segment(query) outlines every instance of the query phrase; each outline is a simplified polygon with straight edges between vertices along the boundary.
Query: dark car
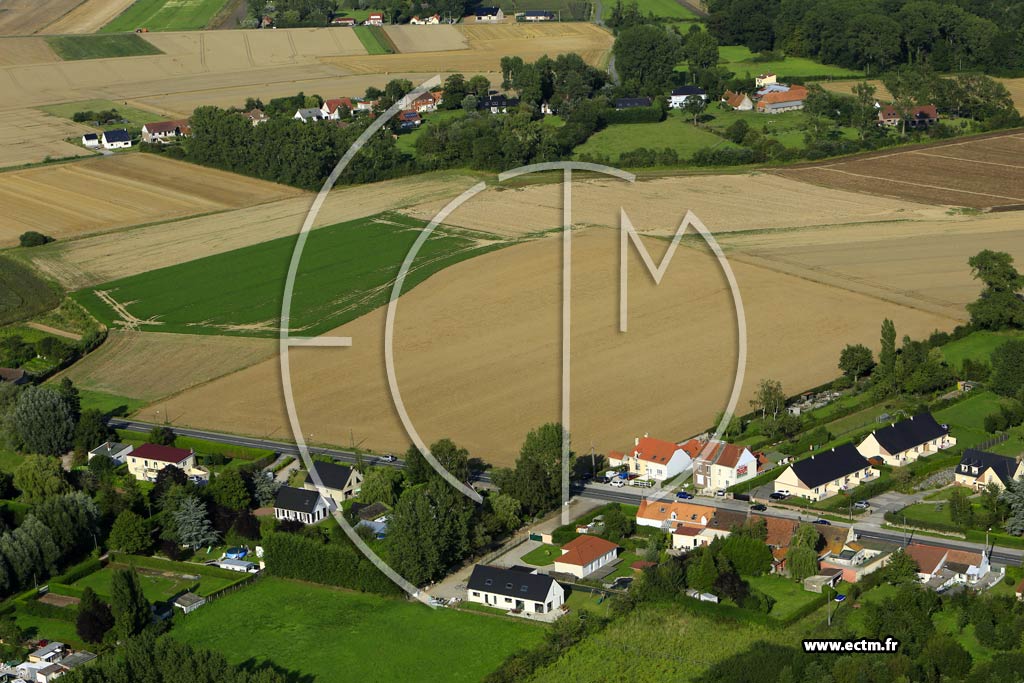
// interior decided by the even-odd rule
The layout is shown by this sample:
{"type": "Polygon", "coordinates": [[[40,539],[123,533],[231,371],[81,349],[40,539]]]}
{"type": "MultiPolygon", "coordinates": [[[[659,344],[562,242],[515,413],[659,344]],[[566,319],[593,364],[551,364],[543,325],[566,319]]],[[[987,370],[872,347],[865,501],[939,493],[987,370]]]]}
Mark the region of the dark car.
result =
{"type": "Polygon", "coordinates": [[[694,495],[685,491],[681,491],[676,494],[676,499],[684,500],[693,499],[694,495]]]}
{"type": "Polygon", "coordinates": [[[767,506],[759,503],[751,505],[750,510],[760,512],[767,510],[767,506]]]}
{"type": "Polygon", "coordinates": [[[602,475],[595,478],[594,482],[601,484],[606,484],[610,483],[611,479],[609,477],[605,476],[602,475]]]}
{"type": "Polygon", "coordinates": [[[787,496],[785,494],[777,492],[772,492],[774,493],[769,494],[769,498],[773,500],[785,500],[787,496]]]}
{"type": "Polygon", "coordinates": [[[827,520],[823,519],[817,519],[819,520],[815,520],[811,523],[815,524],[822,525],[831,525],[831,522],[827,520]]]}

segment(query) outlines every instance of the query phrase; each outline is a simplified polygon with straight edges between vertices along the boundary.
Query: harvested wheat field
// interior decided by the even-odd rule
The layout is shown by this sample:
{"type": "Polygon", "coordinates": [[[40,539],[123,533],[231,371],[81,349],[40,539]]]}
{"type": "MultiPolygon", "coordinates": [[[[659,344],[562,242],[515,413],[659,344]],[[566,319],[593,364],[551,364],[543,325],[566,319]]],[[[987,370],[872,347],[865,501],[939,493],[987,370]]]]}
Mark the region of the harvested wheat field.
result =
{"type": "Polygon", "coordinates": [[[321,58],[323,62],[336,65],[353,73],[379,73],[401,71],[422,73],[459,72],[467,74],[500,72],[500,60],[502,56],[516,55],[527,61],[533,61],[544,55],[555,55],[574,52],[593,65],[603,66],[613,41],[611,34],[593,24],[573,22],[531,25],[517,24],[486,26],[462,25],[455,27],[466,37],[468,49],[454,49],[447,52],[441,51],[402,54],[353,57],[321,58]]]}
{"type": "Polygon", "coordinates": [[[134,0],[86,0],[66,14],[44,28],[39,32],[49,34],[84,34],[95,33],[133,4],[134,0]]]}
{"type": "MultiPolygon", "coordinates": [[[[688,210],[692,210],[712,232],[781,229],[806,226],[902,220],[941,219],[947,216],[944,209],[887,198],[870,197],[826,188],[811,189],[805,184],[764,172],[716,176],[704,175],[678,176],[640,180],[633,184],[621,180],[583,175],[574,176],[573,197],[574,220],[579,225],[619,228],[621,206],[639,232],[673,235],[688,210]]],[[[546,185],[534,184],[523,186],[494,186],[465,203],[445,221],[450,224],[505,235],[521,235],[558,228],[562,221],[562,198],[546,185]]],[[[430,202],[420,202],[403,212],[429,221],[451,198],[442,197],[430,202]]]]}
{"type": "Polygon", "coordinates": [[[65,138],[76,137],[93,130],[64,118],[55,117],[35,110],[15,109],[0,112],[0,167],[16,166],[44,161],[48,158],[54,159],[81,156],[90,156],[96,154],[84,148],[65,142],[65,138]]]}
{"type": "Polygon", "coordinates": [[[1019,160],[1024,151],[1024,133],[1003,133],[991,136],[906,150],[901,150],[854,159],[793,168],[778,172],[784,176],[823,186],[940,205],[980,208],[1008,205],[1024,204],[1024,163],[1019,160]]]}
{"type": "MultiPolygon", "coordinates": [[[[38,248],[26,253],[34,266],[69,290],[79,289],[127,276],[232,250],[277,238],[297,235],[313,200],[313,194],[304,194],[296,197],[211,215],[150,225],[114,233],[101,234],[38,248]]],[[[343,187],[332,192],[318,215],[317,228],[406,206],[415,198],[430,200],[436,197],[453,197],[476,182],[471,176],[458,173],[440,173],[353,187],[343,187]]],[[[262,182],[228,174],[230,179],[239,184],[262,182]]],[[[197,173],[206,173],[207,168],[188,166],[197,173]]]]}
{"type": "MultiPolygon", "coordinates": [[[[409,414],[427,442],[447,435],[491,463],[510,464],[527,430],[559,417],[559,383],[561,239],[549,237],[494,252],[444,270],[402,298],[397,314],[396,349],[397,376],[409,414]]],[[[572,431],[577,450],[621,448],[634,435],[647,432],[675,440],[705,428],[724,405],[732,381],[736,344],[735,316],[726,284],[714,258],[701,249],[680,249],[660,286],[655,288],[637,256],[630,259],[628,333],[618,333],[618,234],[612,230],[578,230],[573,243],[572,431]]],[[[773,376],[791,388],[813,386],[833,376],[837,354],[844,344],[858,342],[875,345],[881,318],[893,317],[901,334],[920,335],[954,326],[953,320],[744,263],[733,264],[743,294],[749,333],[749,356],[742,409],[759,379],[773,376]]],[[[347,443],[351,436],[373,449],[399,451],[409,444],[389,398],[382,361],[383,309],[332,332],[353,337],[353,347],[292,350],[292,373],[302,429],[318,442],[347,443]]],[[[278,359],[273,358],[167,400],[167,409],[176,424],[243,433],[290,434],[284,412],[278,359]]],[[[648,246],[659,259],[664,244],[648,240],[648,246]]]]}
{"type": "Polygon", "coordinates": [[[467,36],[455,25],[388,25],[383,29],[401,53],[430,52],[468,49],[467,36]]]}
{"type": "Polygon", "coordinates": [[[28,230],[37,230],[57,238],[103,232],[115,228],[237,208],[300,195],[301,191],[288,187],[148,154],[133,154],[98,158],[72,163],[34,168],[0,174],[0,203],[4,208],[5,220],[0,228],[0,245],[15,245],[19,235],[28,230]]]}
{"type": "Polygon", "coordinates": [[[78,5],[83,0],[0,0],[0,36],[15,35],[27,35],[36,33],[68,12],[78,5]]]}
{"type": "Polygon", "coordinates": [[[6,37],[0,39],[0,68],[13,65],[44,63],[60,61],[60,59],[43,38],[35,37],[6,37]]]}
{"type": "Polygon", "coordinates": [[[239,370],[268,357],[277,350],[276,340],[213,336],[168,334],[157,332],[128,332],[112,330],[103,346],[68,369],[63,375],[70,377],[80,388],[143,400],[155,400],[239,370]]]}
{"type": "MultiPolygon", "coordinates": [[[[1019,112],[1024,113],[1024,78],[1009,79],[1005,78],[995,78],[1006,86],[1019,112]]],[[[827,90],[846,95],[852,94],[852,89],[860,80],[847,80],[845,81],[823,81],[819,84],[827,90]]],[[[870,84],[876,88],[875,96],[882,101],[891,101],[892,97],[890,93],[880,80],[868,80],[870,84]]]]}

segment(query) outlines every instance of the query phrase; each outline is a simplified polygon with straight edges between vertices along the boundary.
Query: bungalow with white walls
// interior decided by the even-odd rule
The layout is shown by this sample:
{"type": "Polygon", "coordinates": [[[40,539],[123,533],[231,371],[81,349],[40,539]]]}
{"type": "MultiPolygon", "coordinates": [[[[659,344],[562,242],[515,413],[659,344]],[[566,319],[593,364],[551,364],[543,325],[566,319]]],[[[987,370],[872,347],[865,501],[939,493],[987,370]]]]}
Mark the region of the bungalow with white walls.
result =
{"type": "Polygon", "coordinates": [[[955,446],[957,442],[955,438],[949,434],[948,426],[938,424],[930,413],[922,413],[872,432],[856,448],[865,458],[880,457],[889,466],[901,466],[909,464],[921,458],[955,446]]]}

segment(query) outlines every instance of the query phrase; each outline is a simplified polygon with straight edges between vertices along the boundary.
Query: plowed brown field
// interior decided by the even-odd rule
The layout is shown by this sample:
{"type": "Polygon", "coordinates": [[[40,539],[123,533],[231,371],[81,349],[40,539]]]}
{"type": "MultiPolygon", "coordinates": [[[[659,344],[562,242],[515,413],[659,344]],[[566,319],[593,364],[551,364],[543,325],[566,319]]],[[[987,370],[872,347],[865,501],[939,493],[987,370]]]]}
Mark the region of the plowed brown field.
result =
{"type": "Polygon", "coordinates": [[[29,35],[40,31],[45,27],[61,17],[78,5],[83,0],[0,0],[0,36],[17,35],[29,35]]]}

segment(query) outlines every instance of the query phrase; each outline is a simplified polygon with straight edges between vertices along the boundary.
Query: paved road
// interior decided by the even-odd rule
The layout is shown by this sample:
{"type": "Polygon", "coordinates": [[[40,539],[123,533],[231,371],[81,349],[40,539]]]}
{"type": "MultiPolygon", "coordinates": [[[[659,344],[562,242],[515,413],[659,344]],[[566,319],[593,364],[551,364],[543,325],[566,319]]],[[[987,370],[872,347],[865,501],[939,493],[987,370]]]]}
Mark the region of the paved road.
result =
{"type": "MultiPolygon", "coordinates": [[[[258,448],[295,455],[300,453],[295,443],[232,435],[202,430],[174,427],[173,431],[179,435],[198,438],[218,443],[258,448]]],[[[590,483],[584,486],[572,486],[573,495],[596,500],[638,505],[643,498],[652,494],[649,490],[628,487],[614,488],[606,485],[590,483]]],[[[908,536],[902,532],[882,529],[880,523],[866,519],[854,524],[854,532],[866,538],[882,540],[902,544],[908,536]]],[[[920,538],[922,542],[943,547],[979,551],[984,545],[960,540],[925,536],[920,538]]],[[[746,511],[750,508],[747,502],[730,499],[713,497],[698,497],[697,503],[717,508],[746,511]]],[[[991,558],[996,562],[1020,565],[1024,559],[1024,551],[995,547],[991,558]]],[[[311,447],[309,452],[329,456],[340,462],[355,463],[357,458],[355,452],[338,449],[311,447]]],[[[149,432],[156,424],[120,418],[112,418],[108,422],[113,428],[149,432]]],[[[762,515],[809,521],[814,515],[805,511],[771,507],[762,515]]],[[[388,463],[378,456],[364,456],[365,464],[389,466],[400,468],[404,467],[403,461],[388,463]]],[[[486,485],[491,484],[490,475],[485,472],[477,476],[475,483],[486,485]]]]}

